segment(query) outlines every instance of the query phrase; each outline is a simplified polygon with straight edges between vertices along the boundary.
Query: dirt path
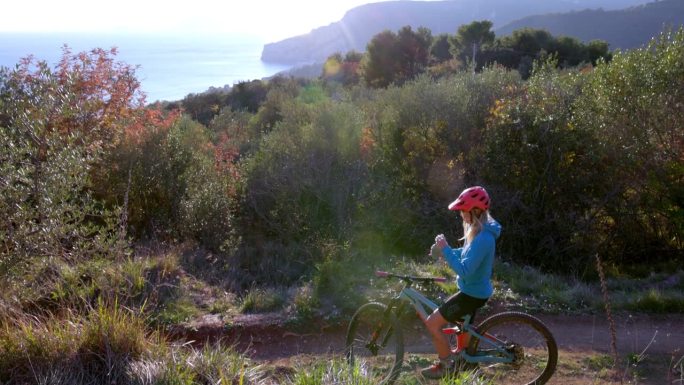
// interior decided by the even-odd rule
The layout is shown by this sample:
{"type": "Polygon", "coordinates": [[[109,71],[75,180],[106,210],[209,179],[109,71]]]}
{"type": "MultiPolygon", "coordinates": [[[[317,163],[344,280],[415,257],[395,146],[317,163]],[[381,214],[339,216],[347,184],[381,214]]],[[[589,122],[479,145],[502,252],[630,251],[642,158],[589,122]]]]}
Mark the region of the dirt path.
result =
{"type": "MultiPolygon", "coordinates": [[[[623,354],[635,353],[640,355],[642,352],[649,353],[666,354],[678,351],[684,354],[684,316],[677,316],[656,317],[648,316],[621,316],[615,317],[615,322],[618,353],[623,354]]],[[[553,332],[559,346],[565,350],[589,350],[601,352],[609,352],[611,341],[609,324],[605,317],[599,316],[542,316],[541,318],[553,332]]]]}
{"type": "MultiPolygon", "coordinates": [[[[654,316],[615,316],[615,322],[618,351],[621,357],[630,356],[641,359],[628,378],[601,378],[602,366],[592,367],[592,360],[611,354],[611,341],[609,324],[603,315],[540,315],[540,319],[548,326],[556,338],[560,352],[560,359],[557,371],[550,384],[645,384],[684,384],[684,380],[678,383],[679,373],[670,372],[671,365],[684,355],[684,315],[654,316]]],[[[291,361],[307,357],[311,360],[321,359],[320,356],[340,357],[343,353],[345,326],[322,327],[318,330],[298,333],[283,327],[278,315],[243,315],[233,320],[232,327],[225,327],[225,323],[219,318],[195,325],[193,331],[185,331],[185,338],[201,341],[220,338],[256,361],[283,366],[289,366],[291,361]]],[[[406,350],[411,354],[431,354],[433,350],[430,340],[420,325],[409,326],[406,350]]]]}
{"type": "MultiPolygon", "coordinates": [[[[276,317],[257,320],[258,316],[243,323],[239,319],[234,324],[232,332],[225,333],[228,339],[232,339],[255,359],[264,360],[283,358],[299,354],[309,354],[342,353],[345,333],[344,326],[332,327],[323,327],[317,332],[305,332],[299,333],[287,330],[280,326],[276,317]]],[[[632,354],[669,354],[684,353],[684,314],[674,316],[616,316],[615,321],[618,351],[621,355],[632,354]]],[[[603,316],[581,315],[576,316],[560,315],[543,315],[538,317],[547,325],[554,335],[560,349],[570,351],[592,351],[603,353],[611,353],[611,343],[609,323],[603,316]]],[[[419,351],[431,351],[431,344],[425,332],[417,328],[414,334],[419,338],[414,338],[410,346],[419,351]]]]}

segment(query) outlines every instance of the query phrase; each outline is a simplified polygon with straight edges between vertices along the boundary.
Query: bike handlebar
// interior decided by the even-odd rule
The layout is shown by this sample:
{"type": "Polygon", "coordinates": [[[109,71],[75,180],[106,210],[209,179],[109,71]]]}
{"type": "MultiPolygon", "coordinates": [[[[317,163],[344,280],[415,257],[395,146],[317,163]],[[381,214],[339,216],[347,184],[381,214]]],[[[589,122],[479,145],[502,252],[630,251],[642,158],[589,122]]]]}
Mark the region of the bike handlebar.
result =
{"type": "Polygon", "coordinates": [[[382,271],[376,271],[375,274],[377,277],[386,278],[398,278],[405,281],[410,282],[440,282],[442,283],[447,282],[447,278],[441,277],[420,277],[400,275],[388,272],[382,271]]]}

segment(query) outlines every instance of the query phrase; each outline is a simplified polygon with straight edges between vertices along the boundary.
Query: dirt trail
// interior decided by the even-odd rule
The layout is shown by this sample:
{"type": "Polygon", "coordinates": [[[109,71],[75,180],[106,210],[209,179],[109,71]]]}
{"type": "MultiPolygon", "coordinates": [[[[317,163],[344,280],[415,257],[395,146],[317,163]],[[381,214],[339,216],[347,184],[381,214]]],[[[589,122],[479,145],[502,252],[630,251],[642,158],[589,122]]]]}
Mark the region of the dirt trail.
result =
{"type": "MultiPolygon", "coordinates": [[[[199,321],[186,330],[176,332],[188,340],[203,341],[221,339],[226,343],[233,344],[241,351],[256,360],[275,360],[303,354],[343,354],[345,326],[318,326],[316,331],[296,332],[284,327],[282,319],[276,314],[243,315],[232,320],[231,327],[226,327],[224,321],[216,315],[199,321]]],[[[652,316],[639,315],[635,316],[615,316],[615,322],[618,352],[622,355],[631,354],[684,354],[684,315],[652,316]]],[[[603,315],[539,315],[538,317],[546,324],[555,336],[560,350],[606,353],[611,353],[611,343],[609,323],[603,315]]],[[[432,345],[425,331],[418,325],[408,326],[416,332],[404,333],[412,337],[407,340],[407,351],[420,353],[432,351],[432,345]]]]}
{"type": "MultiPolygon", "coordinates": [[[[679,352],[684,354],[684,316],[678,315],[676,316],[615,316],[615,322],[618,352],[622,354],[635,353],[644,353],[665,354],[679,352]]],[[[566,350],[589,350],[601,352],[606,352],[610,351],[611,338],[609,324],[605,317],[599,316],[542,316],[540,317],[553,332],[560,348],[566,350]]]]}
{"type": "MultiPolygon", "coordinates": [[[[620,365],[618,370],[606,371],[606,365],[600,357],[611,354],[611,341],[609,324],[603,315],[537,315],[554,333],[559,349],[559,363],[553,376],[547,385],[618,385],[633,384],[643,385],[684,384],[684,376],[681,372],[682,365],[672,365],[684,356],[684,315],[652,316],[616,316],[615,321],[618,352],[622,358],[631,355],[640,359],[637,365],[620,365]]],[[[264,363],[291,374],[298,362],[318,362],[343,355],[346,325],[327,326],[319,324],[314,331],[297,332],[283,326],[285,321],[280,314],[244,315],[231,319],[229,325],[218,315],[206,316],[185,328],[174,331],[175,337],[194,341],[199,345],[211,341],[221,340],[225,344],[229,344],[258,363],[264,363]]],[[[432,354],[434,350],[423,326],[419,322],[408,326],[404,335],[407,354],[432,354]]]]}

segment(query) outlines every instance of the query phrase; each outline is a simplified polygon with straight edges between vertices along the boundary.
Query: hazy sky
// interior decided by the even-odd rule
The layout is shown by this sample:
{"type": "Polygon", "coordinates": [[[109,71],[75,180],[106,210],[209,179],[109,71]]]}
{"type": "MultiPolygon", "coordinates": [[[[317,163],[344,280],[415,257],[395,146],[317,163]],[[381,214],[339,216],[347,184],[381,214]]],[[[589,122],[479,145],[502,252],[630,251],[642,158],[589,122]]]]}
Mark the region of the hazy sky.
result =
{"type": "Polygon", "coordinates": [[[181,1],[175,0],[156,1],[146,0],[120,0],[112,1],[90,0],[11,0],[3,2],[1,8],[4,16],[0,28],[0,32],[19,31],[60,32],[101,32],[124,31],[130,32],[231,33],[237,32],[255,35],[268,40],[277,40],[308,32],[312,29],[340,20],[346,11],[358,5],[388,0],[188,0],[181,1]]]}

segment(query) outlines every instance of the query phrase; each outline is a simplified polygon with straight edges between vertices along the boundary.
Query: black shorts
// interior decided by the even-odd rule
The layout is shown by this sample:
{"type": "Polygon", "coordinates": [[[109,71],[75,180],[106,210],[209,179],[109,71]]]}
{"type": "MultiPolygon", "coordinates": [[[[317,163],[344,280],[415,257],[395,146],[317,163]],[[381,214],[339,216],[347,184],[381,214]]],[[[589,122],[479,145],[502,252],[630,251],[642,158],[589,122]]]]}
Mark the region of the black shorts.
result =
{"type": "Polygon", "coordinates": [[[448,322],[453,323],[462,321],[464,316],[469,315],[471,316],[471,323],[474,319],[476,311],[486,303],[488,299],[482,299],[473,297],[461,292],[458,292],[447,299],[445,303],[438,308],[440,313],[448,322]]]}

